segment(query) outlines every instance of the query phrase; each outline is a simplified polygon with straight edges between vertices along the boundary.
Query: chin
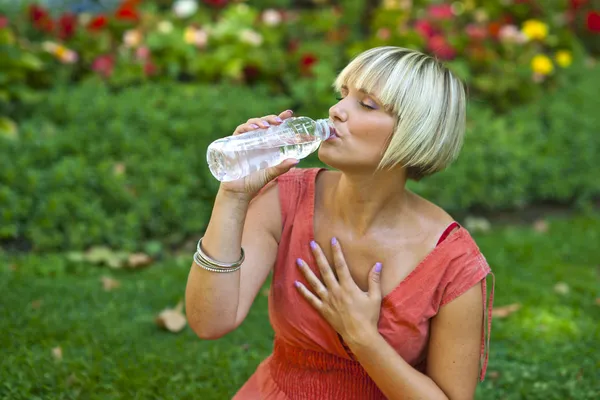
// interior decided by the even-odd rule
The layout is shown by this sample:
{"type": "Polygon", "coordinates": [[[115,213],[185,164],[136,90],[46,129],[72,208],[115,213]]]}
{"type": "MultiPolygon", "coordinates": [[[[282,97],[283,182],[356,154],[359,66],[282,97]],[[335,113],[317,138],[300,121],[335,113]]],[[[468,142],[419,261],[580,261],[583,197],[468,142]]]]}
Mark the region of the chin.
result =
{"type": "Polygon", "coordinates": [[[344,172],[364,172],[365,170],[376,169],[377,164],[371,165],[369,163],[365,163],[355,157],[348,157],[347,155],[343,155],[331,148],[326,148],[320,147],[317,153],[318,159],[324,164],[336,170],[344,172]]]}

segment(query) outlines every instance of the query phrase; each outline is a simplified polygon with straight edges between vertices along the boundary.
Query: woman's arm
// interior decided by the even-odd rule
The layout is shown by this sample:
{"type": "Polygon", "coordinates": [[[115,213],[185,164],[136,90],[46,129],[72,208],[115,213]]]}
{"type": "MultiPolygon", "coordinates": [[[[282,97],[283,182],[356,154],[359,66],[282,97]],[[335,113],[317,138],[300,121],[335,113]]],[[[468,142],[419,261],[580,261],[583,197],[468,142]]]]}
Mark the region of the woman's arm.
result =
{"type": "Polygon", "coordinates": [[[246,196],[239,196],[220,190],[217,195],[211,218],[202,243],[205,253],[210,257],[223,262],[233,262],[239,258],[242,246],[246,254],[245,260],[240,270],[229,273],[217,273],[205,270],[194,263],[189,273],[186,290],[186,314],[191,328],[203,339],[217,339],[238,327],[245,318],[260,288],[266,279],[275,261],[278,247],[276,232],[281,229],[281,220],[277,186],[272,182],[265,190],[252,201],[246,196]]]}
{"type": "Polygon", "coordinates": [[[376,330],[371,329],[353,337],[359,338],[347,343],[357,359],[382,392],[390,399],[422,399],[433,400],[437,399],[454,400],[473,399],[477,383],[483,322],[483,300],[481,294],[481,283],[478,283],[461,296],[441,308],[437,316],[432,320],[427,365],[427,374],[421,373],[408,364],[387,342],[376,330]]]}

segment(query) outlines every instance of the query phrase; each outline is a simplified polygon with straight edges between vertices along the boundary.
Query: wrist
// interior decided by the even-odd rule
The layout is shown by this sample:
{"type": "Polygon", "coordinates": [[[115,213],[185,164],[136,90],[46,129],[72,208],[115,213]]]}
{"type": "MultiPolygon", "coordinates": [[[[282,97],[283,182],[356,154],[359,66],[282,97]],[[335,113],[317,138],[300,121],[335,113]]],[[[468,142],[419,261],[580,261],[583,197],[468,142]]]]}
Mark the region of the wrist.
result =
{"type": "Polygon", "coordinates": [[[366,328],[354,333],[346,335],[344,338],[344,340],[349,347],[353,350],[359,348],[364,348],[373,345],[381,336],[377,328],[366,328]]]}
{"type": "Polygon", "coordinates": [[[227,200],[243,204],[249,203],[253,199],[253,195],[248,193],[242,192],[237,192],[228,190],[221,187],[218,192],[218,196],[227,200]]]}

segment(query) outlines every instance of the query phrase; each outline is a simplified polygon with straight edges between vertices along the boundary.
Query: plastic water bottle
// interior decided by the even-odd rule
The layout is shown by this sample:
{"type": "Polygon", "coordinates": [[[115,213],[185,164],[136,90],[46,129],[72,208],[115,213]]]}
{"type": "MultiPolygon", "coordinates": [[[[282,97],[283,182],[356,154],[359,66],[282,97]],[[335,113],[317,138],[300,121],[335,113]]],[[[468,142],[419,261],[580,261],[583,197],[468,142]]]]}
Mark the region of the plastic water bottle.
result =
{"type": "Polygon", "coordinates": [[[256,171],[277,165],[288,158],[302,159],[317,150],[322,141],[328,139],[335,130],[332,122],[328,119],[313,120],[307,117],[293,117],[285,120],[281,125],[273,125],[269,128],[256,130],[238,135],[218,139],[209,145],[207,153],[207,160],[210,171],[217,180],[224,182],[240,179],[256,171]]]}

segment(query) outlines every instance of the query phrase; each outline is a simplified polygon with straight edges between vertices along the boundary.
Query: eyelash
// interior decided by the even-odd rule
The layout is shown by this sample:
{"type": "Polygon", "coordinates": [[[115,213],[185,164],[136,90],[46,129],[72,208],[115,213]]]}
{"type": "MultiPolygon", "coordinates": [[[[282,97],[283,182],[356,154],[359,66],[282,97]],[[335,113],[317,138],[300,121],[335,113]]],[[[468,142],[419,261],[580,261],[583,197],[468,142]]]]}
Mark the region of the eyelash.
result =
{"type": "MultiPolygon", "coordinates": [[[[368,105],[362,102],[359,102],[360,105],[364,108],[371,110],[375,110],[375,108],[368,105]]],[[[339,101],[340,101],[344,98],[342,97],[337,97],[336,99],[339,101]]]]}

